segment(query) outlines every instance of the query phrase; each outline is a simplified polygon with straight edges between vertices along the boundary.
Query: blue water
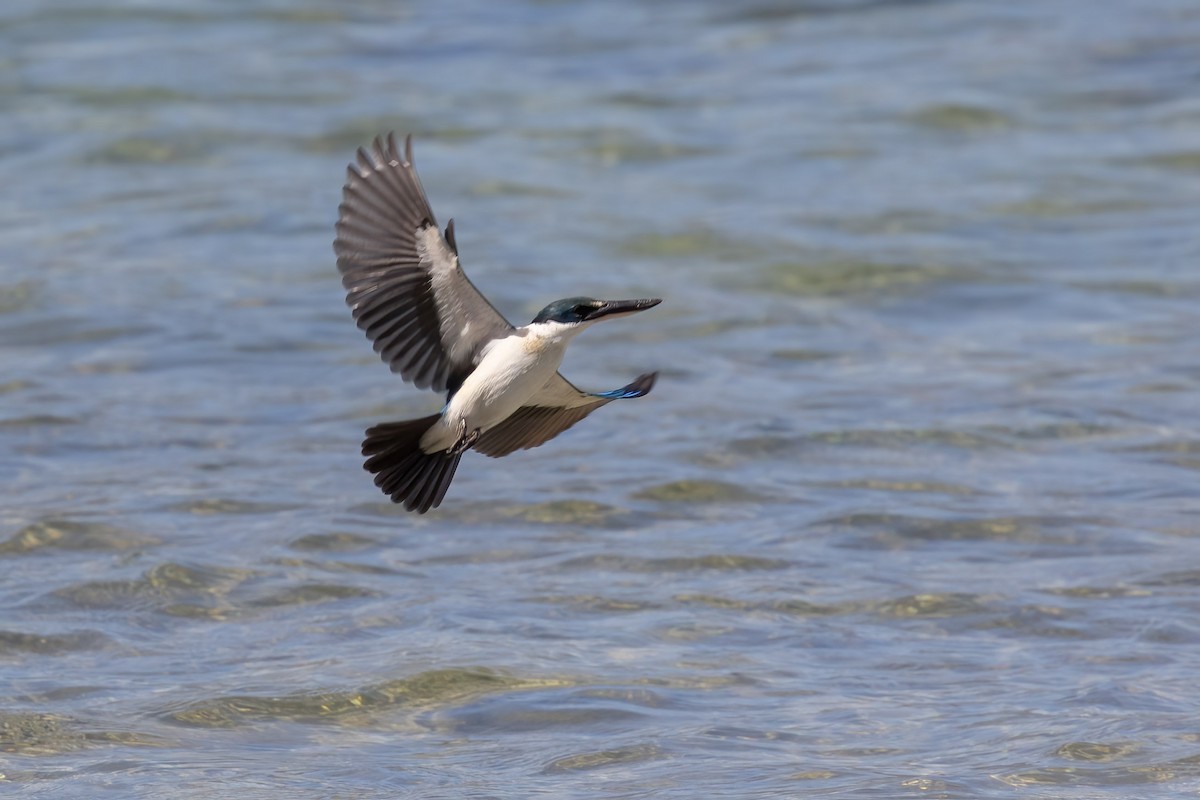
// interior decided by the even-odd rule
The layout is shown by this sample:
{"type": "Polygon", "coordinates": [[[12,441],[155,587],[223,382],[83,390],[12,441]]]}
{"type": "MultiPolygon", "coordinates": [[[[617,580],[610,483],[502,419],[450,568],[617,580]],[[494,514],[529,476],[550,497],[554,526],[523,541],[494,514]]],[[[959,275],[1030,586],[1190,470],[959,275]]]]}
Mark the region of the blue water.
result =
{"type": "Polygon", "coordinates": [[[1181,797],[1200,791],[1200,545],[1200,366],[1200,93],[1200,7],[1183,1],[669,3],[109,3],[15,0],[0,8],[0,785],[23,797],[1102,798],[1181,797]],[[357,452],[367,425],[437,411],[440,399],[405,386],[379,362],[346,310],[330,246],[345,167],[358,147],[387,130],[414,133],[417,165],[440,222],[453,218],[469,276],[516,323],[559,296],[665,297],[662,307],[588,332],[573,343],[563,373],[586,390],[610,390],[653,368],[662,373],[651,396],[612,404],[546,446],[499,461],[468,455],[441,510],[413,517],[376,492],[357,452]]]}

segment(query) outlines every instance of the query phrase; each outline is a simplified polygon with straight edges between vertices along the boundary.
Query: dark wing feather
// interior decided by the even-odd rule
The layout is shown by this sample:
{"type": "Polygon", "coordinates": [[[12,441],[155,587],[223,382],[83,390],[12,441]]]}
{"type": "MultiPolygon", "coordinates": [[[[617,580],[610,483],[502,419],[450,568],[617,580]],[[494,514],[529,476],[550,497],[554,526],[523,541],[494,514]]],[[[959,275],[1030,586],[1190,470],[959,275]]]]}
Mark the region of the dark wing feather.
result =
{"type": "Polygon", "coordinates": [[[501,457],[517,450],[537,447],[571,427],[597,409],[613,400],[644,396],[653,388],[657,373],[644,374],[628,385],[616,390],[600,393],[587,393],[581,391],[558,373],[530,404],[523,406],[501,423],[482,434],[474,445],[474,449],[490,457],[501,457]]]}
{"type": "Polygon", "coordinates": [[[339,211],[334,248],[347,299],[357,323],[392,370],[420,388],[454,391],[472,369],[485,342],[507,335],[513,328],[474,286],[460,268],[452,220],[443,238],[412,162],[411,137],[406,138],[404,155],[400,154],[393,133],[385,140],[376,138],[370,150],[359,149],[356,162],[350,165],[339,211]]]}

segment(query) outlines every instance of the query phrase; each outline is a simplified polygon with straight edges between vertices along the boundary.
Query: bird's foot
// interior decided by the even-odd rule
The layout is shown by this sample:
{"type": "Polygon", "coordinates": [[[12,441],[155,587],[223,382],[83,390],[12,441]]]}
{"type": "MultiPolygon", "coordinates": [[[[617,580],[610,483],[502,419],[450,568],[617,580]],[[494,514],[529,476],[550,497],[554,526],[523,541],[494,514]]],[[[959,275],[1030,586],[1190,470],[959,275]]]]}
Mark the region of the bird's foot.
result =
{"type": "Polygon", "coordinates": [[[450,452],[455,455],[461,454],[472,447],[478,440],[481,432],[479,428],[475,428],[468,433],[466,419],[460,421],[458,440],[452,448],[450,452]]]}

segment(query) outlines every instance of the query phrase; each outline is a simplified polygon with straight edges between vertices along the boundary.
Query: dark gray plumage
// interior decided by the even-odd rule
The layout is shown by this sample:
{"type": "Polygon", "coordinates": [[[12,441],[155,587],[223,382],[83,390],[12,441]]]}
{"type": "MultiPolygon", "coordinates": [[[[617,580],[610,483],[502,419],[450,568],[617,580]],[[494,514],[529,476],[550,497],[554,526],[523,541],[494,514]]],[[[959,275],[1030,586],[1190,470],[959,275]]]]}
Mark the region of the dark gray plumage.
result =
{"type": "Polygon", "coordinates": [[[356,163],[350,165],[339,211],[334,248],[352,314],[389,367],[419,388],[453,391],[474,366],[480,348],[490,340],[508,335],[514,329],[484,297],[461,271],[453,241],[453,221],[448,225],[449,241],[441,235],[412,162],[411,137],[406,138],[404,156],[400,156],[393,133],[385,141],[377,138],[370,151],[359,149],[356,163]]]}

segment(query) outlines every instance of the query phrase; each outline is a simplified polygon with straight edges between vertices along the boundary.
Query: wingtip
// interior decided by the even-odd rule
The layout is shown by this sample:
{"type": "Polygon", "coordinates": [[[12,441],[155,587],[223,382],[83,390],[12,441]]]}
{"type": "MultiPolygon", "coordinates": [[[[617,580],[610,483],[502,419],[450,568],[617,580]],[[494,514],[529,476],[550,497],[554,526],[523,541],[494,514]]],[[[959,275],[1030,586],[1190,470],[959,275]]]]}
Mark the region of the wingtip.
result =
{"type": "Polygon", "coordinates": [[[391,163],[402,163],[408,166],[412,166],[412,140],[411,133],[405,136],[403,154],[397,144],[397,135],[395,131],[390,131],[385,134],[379,134],[373,139],[371,147],[374,158],[370,158],[363,147],[359,149],[359,158],[361,162],[366,157],[370,165],[377,167],[391,163]]]}
{"type": "Polygon", "coordinates": [[[655,385],[659,373],[656,371],[641,375],[625,388],[628,390],[637,393],[626,395],[630,397],[638,397],[648,395],[655,385]]]}
{"type": "Polygon", "coordinates": [[[594,397],[603,398],[607,400],[628,399],[642,397],[650,393],[655,384],[658,375],[657,371],[638,376],[634,381],[618,389],[603,392],[589,393],[594,397]]]}
{"type": "Polygon", "coordinates": [[[369,152],[363,147],[359,147],[356,152],[356,158],[355,163],[348,165],[348,173],[350,178],[364,178],[370,175],[375,167],[375,160],[369,152]]]}

